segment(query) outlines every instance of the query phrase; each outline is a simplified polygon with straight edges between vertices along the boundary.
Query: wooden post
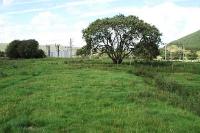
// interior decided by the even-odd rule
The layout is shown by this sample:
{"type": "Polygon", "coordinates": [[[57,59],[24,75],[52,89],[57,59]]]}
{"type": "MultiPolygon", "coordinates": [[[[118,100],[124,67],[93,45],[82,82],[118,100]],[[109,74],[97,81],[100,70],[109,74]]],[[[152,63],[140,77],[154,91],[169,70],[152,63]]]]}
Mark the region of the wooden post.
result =
{"type": "Polygon", "coordinates": [[[182,54],[183,62],[185,59],[184,60],[185,57],[184,48],[184,44],[182,47],[182,54]]]}
{"type": "Polygon", "coordinates": [[[165,44],[165,62],[167,59],[167,44],[165,44]]]}

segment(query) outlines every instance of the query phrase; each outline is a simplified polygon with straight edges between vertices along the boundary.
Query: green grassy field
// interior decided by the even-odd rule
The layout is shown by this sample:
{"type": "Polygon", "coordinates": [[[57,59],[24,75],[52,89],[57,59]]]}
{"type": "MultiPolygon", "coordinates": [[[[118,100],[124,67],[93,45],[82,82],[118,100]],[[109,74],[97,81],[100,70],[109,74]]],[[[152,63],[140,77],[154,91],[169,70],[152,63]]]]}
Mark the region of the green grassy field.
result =
{"type": "Polygon", "coordinates": [[[177,40],[170,43],[170,45],[176,45],[180,47],[182,47],[184,45],[185,48],[191,50],[200,50],[200,30],[198,31],[193,33],[177,40]]]}
{"type": "Polygon", "coordinates": [[[135,62],[131,65],[127,62],[121,65],[113,65],[110,61],[94,60],[70,59],[52,59],[30,60],[11,60],[1,59],[0,64],[0,132],[67,132],[124,132],[181,132],[200,132],[200,63],[156,62],[135,62]]]}

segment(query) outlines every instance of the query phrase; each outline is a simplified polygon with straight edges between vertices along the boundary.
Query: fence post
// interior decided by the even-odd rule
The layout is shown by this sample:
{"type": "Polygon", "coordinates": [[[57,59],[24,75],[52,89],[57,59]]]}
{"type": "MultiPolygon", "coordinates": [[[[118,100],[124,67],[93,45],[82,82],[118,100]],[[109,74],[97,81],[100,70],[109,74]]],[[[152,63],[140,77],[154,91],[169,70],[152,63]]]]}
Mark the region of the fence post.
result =
{"type": "Polygon", "coordinates": [[[48,57],[50,57],[50,45],[46,45],[47,53],[48,57]]]}
{"type": "Polygon", "coordinates": [[[59,58],[60,50],[60,44],[55,44],[55,46],[57,50],[57,55],[59,58]]]}

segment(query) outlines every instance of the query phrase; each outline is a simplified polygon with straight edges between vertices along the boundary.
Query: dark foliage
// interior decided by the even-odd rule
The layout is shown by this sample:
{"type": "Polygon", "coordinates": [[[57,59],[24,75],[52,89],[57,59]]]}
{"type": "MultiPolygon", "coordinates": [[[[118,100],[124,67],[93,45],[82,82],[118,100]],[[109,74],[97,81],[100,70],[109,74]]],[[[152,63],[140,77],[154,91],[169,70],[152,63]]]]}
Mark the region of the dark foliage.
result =
{"type": "Polygon", "coordinates": [[[3,78],[9,76],[4,72],[0,71],[0,78],[3,78]]]}
{"type": "Polygon", "coordinates": [[[19,58],[27,58],[25,59],[34,58],[44,58],[45,56],[44,52],[42,50],[38,49],[39,45],[39,44],[36,40],[30,39],[32,40],[25,40],[21,41],[19,40],[15,40],[10,43],[9,44],[6,49],[6,53],[7,57],[16,59],[19,58]]]}
{"type": "Polygon", "coordinates": [[[5,57],[5,52],[1,51],[0,52],[0,57],[5,57]]]}
{"type": "Polygon", "coordinates": [[[195,50],[191,50],[191,53],[188,54],[188,59],[191,60],[196,60],[198,56],[195,50]]]}
{"type": "Polygon", "coordinates": [[[94,49],[90,46],[92,45],[86,45],[81,48],[77,50],[76,55],[79,56],[85,57],[91,55],[89,54],[94,54],[97,53],[97,49],[94,48],[94,49]],[[91,53],[91,52],[92,52],[93,53],[91,53]]]}
{"type": "Polygon", "coordinates": [[[159,54],[158,45],[161,41],[161,37],[160,39],[161,34],[157,28],[156,27],[144,22],[144,21],[135,16],[130,16],[118,15],[111,18],[109,18],[99,19],[90,24],[89,27],[83,30],[83,36],[88,46],[98,49],[99,52],[107,54],[109,58],[111,58],[114,64],[121,64],[124,59],[132,54],[134,54],[144,58],[145,59],[151,60],[157,56],[159,54]]]}
{"type": "Polygon", "coordinates": [[[21,41],[17,40],[15,40],[10,43],[9,44],[6,49],[6,56],[10,58],[20,58],[19,51],[18,53],[18,48],[21,44],[21,41]]]}
{"type": "Polygon", "coordinates": [[[45,58],[46,56],[43,50],[39,49],[40,50],[37,50],[36,54],[37,53],[35,57],[36,58],[45,58]]]}

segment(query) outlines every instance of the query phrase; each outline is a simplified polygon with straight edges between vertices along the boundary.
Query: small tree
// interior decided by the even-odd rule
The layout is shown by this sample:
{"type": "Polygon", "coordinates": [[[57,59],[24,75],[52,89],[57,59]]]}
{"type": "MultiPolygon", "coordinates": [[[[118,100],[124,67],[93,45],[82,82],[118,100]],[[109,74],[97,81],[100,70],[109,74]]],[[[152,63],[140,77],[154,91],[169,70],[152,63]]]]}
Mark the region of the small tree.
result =
{"type": "Polygon", "coordinates": [[[6,49],[6,56],[10,58],[20,58],[20,53],[19,55],[18,49],[21,43],[21,41],[19,40],[15,40],[10,43],[9,44],[6,49]]]}
{"type": "Polygon", "coordinates": [[[9,44],[6,49],[6,53],[7,57],[12,58],[27,58],[25,59],[34,58],[41,58],[45,57],[45,54],[41,55],[42,54],[41,50],[38,49],[39,45],[39,44],[36,40],[30,39],[32,40],[25,40],[21,41],[19,40],[15,40],[10,43],[9,44]]]}
{"type": "Polygon", "coordinates": [[[45,58],[46,56],[43,50],[39,49],[38,49],[36,53],[35,59],[36,58],[45,58]]]}
{"type": "Polygon", "coordinates": [[[132,54],[135,52],[137,56],[138,55],[143,55],[143,57],[150,59],[157,56],[159,52],[158,51],[158,45],[161,41],[160,37],[161,35],[159,31],[156,27],[144,22],[144,21],[135,16],[130,16],[126,17],[123,15],[118,15],[111,18],[99,19],[89,25],[89,27],[83,30],[83,36],[87,44],[94,48],[98,49],[99,52],[104,53],[105,53],[112,59],[113,63],[118,64],[122,63],[123,59],[132,54]],[[145,56],[148,55],[147,57],[145,56]]]}
{"type": "Polygon", "coordinates": [[[39,44],[36,40],[31,39],[29,40],[25,40],[21,41],[21,43],[18,48],[18,52],[21,58],[34,58],[36,57],[38,52],[39,44]]]}

